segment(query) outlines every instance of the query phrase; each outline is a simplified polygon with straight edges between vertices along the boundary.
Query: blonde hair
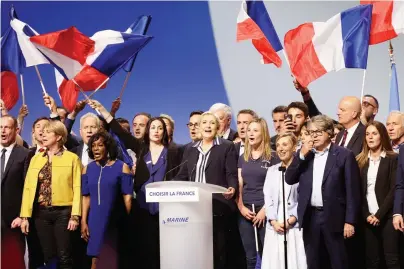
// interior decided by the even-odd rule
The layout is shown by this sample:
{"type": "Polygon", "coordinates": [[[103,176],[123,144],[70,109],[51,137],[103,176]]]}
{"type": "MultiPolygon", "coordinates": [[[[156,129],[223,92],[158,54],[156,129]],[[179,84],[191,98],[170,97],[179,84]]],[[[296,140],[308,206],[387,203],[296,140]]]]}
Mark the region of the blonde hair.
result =
{"type": "Polygon", "coordinates": [[[287,137],[292,142],[292,146],[295,147],[297,144],[298,140],[296,136],[292,133],[283,133],[285,134],[278,135],[276,140],[276,144],[281,138],[287,137]]]}
{"type": "Polygon", "coordinates": [[[51,120],[44,125],[44,131],[47,130],[55,133],[55,135],[61,136],[61,138],[58,142],[58,146],[61,148],[66,143],[67,139],[67,130],[65,126],[62,122],[55,120],[51,120]]]}
{"type": "MultiPolygon", "coordinates": [[[[262,150],[262,154],[261,156],[263,160],[270,160],[271,158],[272,150],[270,144],[270,136],[268,126],[266,120],[263,118],[257,118],[259,119],[254,119],[250,122],[249,123],[247,129],[252,123],[256,123],[260,124],[261,128],[262,139],[260,147],[262,150]]],[[[246,138],[244,147],[245,149],[243,157],[247,163],[251,155],[252,149],[248,139],[247,140],[246,138]]]]}

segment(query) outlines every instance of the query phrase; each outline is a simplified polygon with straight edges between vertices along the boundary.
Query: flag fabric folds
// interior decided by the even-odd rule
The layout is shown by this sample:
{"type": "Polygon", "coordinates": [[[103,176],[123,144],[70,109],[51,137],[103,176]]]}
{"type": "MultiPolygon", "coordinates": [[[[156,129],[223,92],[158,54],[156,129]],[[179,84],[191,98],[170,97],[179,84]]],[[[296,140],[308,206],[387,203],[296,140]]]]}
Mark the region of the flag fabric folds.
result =
{"type": "Polygon", "coordinates": [[[69,111],[72,112],[77,102],[79,94],[79,90],[77,86],[73,81],[74,80],[66,80],[59,72],[55,67],[55,75],[57,87],[57,91],[64,107],[69,111]]]}
{"type": "Polygon", "coordinates": [[[287,32],[284,38],[285,51],[286,51],[292,73],[302,86],[306,87],[313,81],[327,73],[333,71],[337,71],[346,68],[354,68],[367,69],[367,64],[369,41],[369,37],[371,22],[372,5],[360,5],[338,14],[325,22],[316,22],[303,24],[287,32]]]}
{"type": "Polygon", "coordinates": [[[400,111],[400,102],[398,84],[396,69],[396,66],[394,62],[393,61],[391,68],[391,74],[390,91],[389,110],[390,111],[400,111]]]}
{"type": "Polygon", "coordinates": [[[19,95],[18,83],[16,74],[10,71],[2,71],[1,74],[1,90],[0,94],[1,98],[4,102],[5,106],[7,110],[11,110],[15,105],[18,101],[19,95]]]}
{"type": "MultiPolygon", "coordinates": [[[[141,15],[135,22],[131,24],[127,30],[126,29],[125,33],[130,33],[140,35],[144,35],[147,33],[149,25],[150,25],[152,18],[151,16],[141,15]]],[[[135,59],[136,61],[137,53],[132,59],[127,62],[123,68],[126,72],[131,72],[134,65],[135,59]]]]}
{"type": "Polygon", "coordinates": [[[282,62],[277,52],[283,49],[283,48],[275,29],[264,5],[263,1],[242,1],[241,9],[237,19],[237,41],[247,40],[251,39],[254,46],[262,56],[262,63],[267,64],[275,63],[275,66],[280,67],[282,62]]]}
{"type": "Polygon", "coordinates": [[[370,36],[370,43],[371,45],[380,43],[385,41],[390,40],[398,36],[398,34],[404,34],[404,1],[401,0],[397,1],[387,1],[389,0],[377,1],[361,0],[360,3],[363,4],[373,4],[372,16],[372,20],[370,36]]]}

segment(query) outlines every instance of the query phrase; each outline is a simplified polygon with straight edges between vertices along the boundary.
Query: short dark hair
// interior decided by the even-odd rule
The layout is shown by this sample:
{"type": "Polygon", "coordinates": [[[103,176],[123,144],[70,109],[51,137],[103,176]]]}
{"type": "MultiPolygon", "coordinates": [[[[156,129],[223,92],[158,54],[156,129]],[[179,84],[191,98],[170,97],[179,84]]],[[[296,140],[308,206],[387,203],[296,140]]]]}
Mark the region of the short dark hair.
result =
{"type": "Polygon", "coordinates": [[[281,105],[276,107],[272,110],[272,114],[279,113],[287,113],[288,109],[288,107],[283,105],[281,105]]]}
{"type": "Polygon", "coordinates": [[[150,136],[149,138],[150,132],[150,127],[153,121],[157,121],[156,120],[161,122],[163,126],[163,131],[162,144],[166,147],[168,147],[169,143],[169,137],[167,131],[166,125],[162,117],[154,117],[149,120],[147,125],[146,128],[144,138],[144,142],[148,147],[150,144],[150,136]]]}
{"type": "Polygon", "coordinates": [[[250,109],[243,109],[239,111],[237,115],[237,117],[241,114],[247,114],[251,115],[254,119],[257,119],[258,117],[257,113],[254,111],[250,109]]]}
{"type": "Polygon", "coordinates": [[[61,106],[57,106],[57,109],[61,109],[67,112],[65,113],[68,114],[69,114],[69,112],[65,107],[61,106]]]}
{"type": "Polygon", "coordinates": [[[134,118],[133,116],[132,123],[134,119],[138,116],[143,115],[141,116],[145,116],[150,120],[152,118],[151,114],[146,112],[142,112],[135,114],[134,118]]]}
{"type": "Polygon", "coordinates": [[[379,107],[379,103],[377,99],[372,95],[368,94],[367,94],[362,97],[368,97],[374,99],[375,102],[377,106],[378,109],[379,107]]]}
{"type": "Polygon", "coordinates": [[[3,116],[0,118],[9,118],[13,120],[13,126],[16,130],[18,127],[18,123],[17,119],[13,116],[8,114],[8,115],[3,116]]]}
{"type": "Polygon", "coordinates": [[[88,143],[88,152],[89,158],[94,159],[94,155],[92,151],[92,146],[94,142],[100,140],[98,139],[102,139],[106,149],[106,154],[110,156],[108,157],[112,160],[116,160],[118,156],[118,152],[117,145],[115,141],[109,133],[103,131],[101,132],[97,132],[96,134],[92,135],[88,143]]]}
{"type": "Polygon", "coordinates": [[[308,107],[305,103],[301,102],[296,101],[298,102],[293,102],[289,104],[287,108],[287,113],[291,108],[295,108],[298,109],[302,111],[306,119],[309,115],[309,111],[308,107]]]}
{"type": "Polygon", "coordinates": [[[192,111],[189,116],[189,118],[190,118],[195,115],[202,115],[204,112],[200,110],[195,110],[197,111],[192,111]]]}
{"type": "MultiPolygon", "coordinates": [[[[119,117],[120,118],[116,118],[116,121],[120,124],[125,124],[125,123],[129,125],[130,125],[129,121],[127,119],[119,117]]],[[[128,127],[127,131],[130,132],[130,127],[128,127]]]]}
{"type": "Polygon", "coordinates": [[[32,129],[34,129],[36,124],[40,121],[43,120],[50,121],[50,119],[46,117],[40,117],[38,118],[33,122],[32,129]]]}

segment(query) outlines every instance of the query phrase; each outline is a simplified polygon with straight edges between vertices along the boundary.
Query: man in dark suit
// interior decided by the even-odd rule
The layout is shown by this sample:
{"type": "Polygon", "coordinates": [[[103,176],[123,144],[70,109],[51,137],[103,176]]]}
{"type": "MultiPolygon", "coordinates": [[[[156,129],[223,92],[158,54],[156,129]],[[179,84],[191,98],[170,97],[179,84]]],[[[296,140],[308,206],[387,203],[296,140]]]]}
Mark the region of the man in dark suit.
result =
{"type": "Polygon", "coordinates": [[[232,113],[231,109],[228,105],[220,103],[215,103],[217,104],[212,105],[209,110],[212,114],[213,112],[219,120],[219,124],[220,124],[218,133],[221,137],[230,141],[234,141],[238,136],[238,133],[234,130],[230,128],[232,117],[232,113]]]}
{"type": "Polygon", "coordinates": [[[237,132],[241,141],[235,144],[237,155],[237,157],[241,156],[244,152],[244,146],[247,133],[247,129],[250,122],[253,120],[258,118],[258,116],[256,112],[252,110],[248,109],[243,109],[238,112],[237,119],[237,132]]]}
{"type": "Polygon", "coordinates": [[[16,119],[11,116],[2,116],[0,126],[1,134],[0,161],[1,177],[1,266],[3,268],[25,268],[24,256],[25,250],[25,238],[19,228],[22,220],[19,216],[21,205],[25,176],[29,163],[28,156],[29,150],[16,144],[16,138],[18,130],[18,124],[16,119]]]}
{"type": "Polygon", "coordinates": [[[276,143],[277,137],[281,132],[283,130],[285,118],[286,118],[288,108],[286,107],[288,106],[282,106],[282,105],[274,108],[272,112],[272,116],[274,127],[276,134],[276,135],[271,136],[271,148],[274,150],[276,150],[276,143]]]}
{"type": "Polygon", "coordinates": [[[303,236],[307,258],[308,268],[313,269],[328,268],[330,264],[326,265],[320,260],[328,255],[333,269],[348,269],[348,260],[343,239],[353,236],[355,232],[354,226],[358,220],[358,214],[360,207],[360,201],[359,168],[352,152],[331,143],[334,129],[332,119],[322,114],[311,119],[308,126],[308,130],[312,136],[314,149],[311,149],[309,143],[305,143],[293,160],[286,172],[286,183],[291,184],[299,183],[298,219],[300,227],[303,228],[303,236]],[[326,253],[321,252],[326,249],[326,253]]]}
{"type": "Polygon", "coordinates": [[[393,224],[395,229],[404,232],[404,223],[403,219],[404,211],[404,146],[401,146],[400,148],[398,161],[398,165],[396,175],[396,179],[395,196],[394,200],[393,219],[393,224]]]}
{"type": "Polygon", "coordinates": [[[364,141],[365,127],[360,121],[361,111],[361,105],[360,100],[356,97],[348,96],[341,99],[339,104],[337,113],[339,122],[345,129],[339,132],[336,138],[336,144],[342,147],[344,147],[352,151],[356,157],[362,151],[363,141],[364,141]]]}

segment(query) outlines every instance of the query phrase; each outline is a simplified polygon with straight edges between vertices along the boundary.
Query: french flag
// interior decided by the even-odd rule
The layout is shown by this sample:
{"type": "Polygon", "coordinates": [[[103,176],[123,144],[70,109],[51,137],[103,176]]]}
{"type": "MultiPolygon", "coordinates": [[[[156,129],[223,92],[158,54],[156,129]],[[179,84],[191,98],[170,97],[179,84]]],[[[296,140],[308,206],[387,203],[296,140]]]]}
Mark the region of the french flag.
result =
{"type": "Polygon", "coordinates": [[[382,1],[367,1],[361,0],[360,4],[373,4],[372,16],[372,20],[370,36],[370,45],[381,43],[392,39],[398,36],[398,34],[404,34],[404,1],[390,1],[386,0],[382,1]]]}
{"type": "Polygon", "coordinates": [[[75,27],[71,27],[65,30],[32,37],[31,40],[35,45],[46,57],[56,70],[56,79],[63,104],[67,109],[72,109],[77,101],[78,93],[77,85],[84,90],[92,90],[100,88],[128,61],[148,43],[153,38],[148,36],[126,33],[110,30],[100,31],[96,33],[90,38],[83,34],[75,27]],[[59,74],[64,78],[62,80],[59,74]]]}
{"type": "Polygon", "coordinates": [[[282,62],[277,52],[283,49],[282,45],[277,34],[263,2],[261,1],[242,1],[241,9],[237,19],[237,42],[251,39],[254,46],[262,56],[262,63],[266,64],[270,64],[272,63],[279,67],[281,66],[282,62]]]}
{"type": "Polygon", "coordinates": [[[333,71],[337,71],[346,68],[354,68],[367,69],[367,63],[369,43],[369,38],[372,14],[372,5],[360,5],[338,14],[325,22],[316,22],[303,24],[287,32],[284,38],[285,51],[286,51],[292,73],[302,86],[306,87],[313,81],[327,73],[333,71]]]}

